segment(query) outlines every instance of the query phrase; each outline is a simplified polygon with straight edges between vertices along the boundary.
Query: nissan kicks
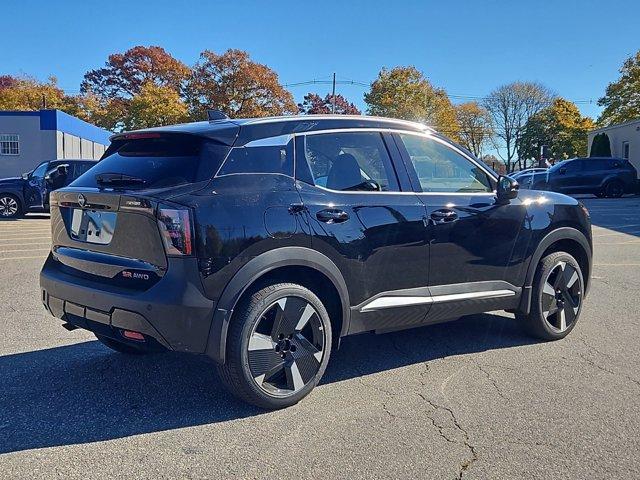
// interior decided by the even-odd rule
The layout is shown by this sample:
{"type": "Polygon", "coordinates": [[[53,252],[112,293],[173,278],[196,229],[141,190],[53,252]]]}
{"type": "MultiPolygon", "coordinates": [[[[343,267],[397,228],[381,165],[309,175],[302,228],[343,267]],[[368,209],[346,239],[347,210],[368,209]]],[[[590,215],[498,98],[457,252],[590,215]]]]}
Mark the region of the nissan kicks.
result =
{"type": "Polygon", "coordinates": [[[366,332],[380,333],[436,323],[486,311],[508,310],[526,331],[543,340],[562,339],[576,326],[589,285],[592,260],[591,226],[587,210],[573,198],[552,192],[518,191],[517,181],[500,176],[461,148],[424,125],[391,119],[354,116],[302,116],[232,120],[214,112],[209,121],[117,134],[101,160],[69,186],[51,193],[52,248],[40,275],[41,298],[45,308],[69,329],[89,329],[108,348],[131,355],[166,349],[208,356],[216,363],[223,383],[241,399],[263,408],[281,408],[297,403],[318,384],[341,337],[366,332]]]}

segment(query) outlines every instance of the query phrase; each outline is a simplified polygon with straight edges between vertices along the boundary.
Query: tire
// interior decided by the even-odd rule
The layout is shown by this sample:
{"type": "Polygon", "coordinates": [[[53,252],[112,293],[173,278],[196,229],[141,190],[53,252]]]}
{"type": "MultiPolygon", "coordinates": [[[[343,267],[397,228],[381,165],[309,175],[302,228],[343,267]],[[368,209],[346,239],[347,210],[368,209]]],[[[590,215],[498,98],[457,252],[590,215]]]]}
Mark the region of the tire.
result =
{"type": "Polygon", "coordinates": [[[624,185],[621,181],[613,180],[606,184],[603,190],[606,197],[611,198],[617,198],[621,197],[624,193],[624,185]]]}
{"type": "Polygon", "coordinates": [[[17,218],[22,216],[22,206],[20,200],[16,196],[9,194],[0,194],[0,218],[17,218]]]}
{"type": "Polygon", "coordinates": [[[332,341],[331,323],[326,309],[318,297],[307,288],[293,283],[278,283],[265,286],[244,298],[234,312],[228,331],[226,363],[217,367],[222,382],[231,393],[246,402],[264,409],[280,409],[296,404],[315,387],[323,375],[329,360],[332,341]]]}
{"type": "Polygon", "coordinates": [[[133,355],[137,355],[149,353],[149,351],[142,346],[138,347],[121,342],[101,335],[95,334],[96,338],[103,344],[109,348],[117,352],[124,354],[133,355]]]}
{"type": "Polygon", "coordinates": [[[581,312],[584,293],[584,279],[579,265],[573,257],[565,252],[554,252],[543,258],[538,265],[533,284],[531,307],[528,315],[517,314],[516,317],[523,329],[530,335],[543,340],[556,340],[564,338],[575,327],[581,312]]]}

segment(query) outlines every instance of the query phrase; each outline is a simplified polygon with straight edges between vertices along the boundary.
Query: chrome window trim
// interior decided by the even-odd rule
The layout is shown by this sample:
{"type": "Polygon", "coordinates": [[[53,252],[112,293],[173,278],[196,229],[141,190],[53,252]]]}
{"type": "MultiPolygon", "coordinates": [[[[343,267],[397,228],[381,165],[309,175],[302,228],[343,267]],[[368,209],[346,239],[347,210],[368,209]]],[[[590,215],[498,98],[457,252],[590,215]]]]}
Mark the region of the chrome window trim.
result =
{"type": "MultiPolygon", "coordinates": [[[[435,131],[418,132],[391,128],[367,128],[359,127],[357,128],[351,128],[329,129],[306,132],[297,132],[293,134],[294,138],[312,135],[336,133],[366,132],[407,134],[418,136],[435,140],[458,153],[478,167],[497,183],[497,177],[483,166],[460,150],[434,135],[435,131]]],[[[494,196],[497,194],[496,190],[489,192],[425,192],[403,191],[354,191],[334,190],[314,184],[313,186],[328,192],[343,194],[404,194],[427,195],[481,196],[494,196]]],[[[294,153],[294,175],[298,159],[294,153]]],[[[391,159],[393,163],[393,156],[391,159]]]]}

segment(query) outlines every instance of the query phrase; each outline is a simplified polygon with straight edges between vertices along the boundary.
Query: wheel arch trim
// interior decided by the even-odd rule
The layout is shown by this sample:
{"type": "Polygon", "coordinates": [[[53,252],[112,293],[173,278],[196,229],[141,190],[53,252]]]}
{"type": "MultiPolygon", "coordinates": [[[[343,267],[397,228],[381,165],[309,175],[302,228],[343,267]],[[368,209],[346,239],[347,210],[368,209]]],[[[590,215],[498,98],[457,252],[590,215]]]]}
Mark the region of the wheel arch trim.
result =
{"type": "Polygon", "coordinates": [[[545,251],[555,243],[565,240],[573,241],[579,244],[584,250],[586,254],[589,267],[588,276],[583,273],[585,284],[585,296],[588,291],[593,264],[592,255],[593,253],[591,244],[585,235],[577,229],[570,227],[561,227],[550,232],[540,241],[530,260],[525,278],[519,311],[528,314],[532,299],[532,290],[533,280],[539,263],[545,251]]]}
{"type": "Polygon", "coordinates": [[[349,296],[346,283],[340,271],[333,261],[326,256],[312,249],[304,247],[282,247],[264,253],[253,258],[237,271],[225,287],[217,302],[207,342],[206,354],[219,364],[226,363],[226,348],[228,327],[232,317],[234,308],[241,297],[254,282],[264,275],[278,268],[295,266],[311,268],[320,272],[328,278],[339,293],[343,319],[340,336],[344,336],[348,332],[350,316],[350,309],[349,296]]]}

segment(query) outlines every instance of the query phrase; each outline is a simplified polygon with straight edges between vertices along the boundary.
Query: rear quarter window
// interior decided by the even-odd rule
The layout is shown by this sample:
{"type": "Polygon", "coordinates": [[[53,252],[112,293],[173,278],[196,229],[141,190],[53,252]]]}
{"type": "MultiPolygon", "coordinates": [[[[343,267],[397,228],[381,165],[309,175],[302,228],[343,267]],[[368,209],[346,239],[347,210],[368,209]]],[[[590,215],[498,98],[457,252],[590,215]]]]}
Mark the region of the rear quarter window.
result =
{"type": "Polygon", "coordinates": [[[285,135],[252,141],[243,146],[232,148],[228,156],[217,175],[243,174],[280,174],[293,177],[294,164],[293,161],[293,138],[289,135],[285,135]]]}

